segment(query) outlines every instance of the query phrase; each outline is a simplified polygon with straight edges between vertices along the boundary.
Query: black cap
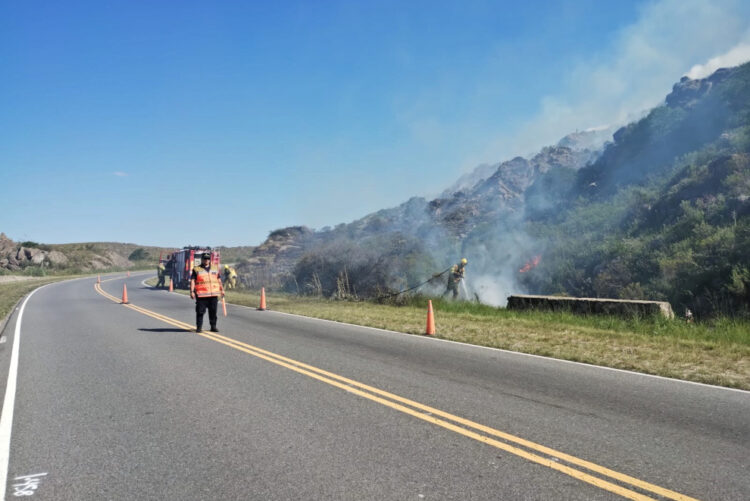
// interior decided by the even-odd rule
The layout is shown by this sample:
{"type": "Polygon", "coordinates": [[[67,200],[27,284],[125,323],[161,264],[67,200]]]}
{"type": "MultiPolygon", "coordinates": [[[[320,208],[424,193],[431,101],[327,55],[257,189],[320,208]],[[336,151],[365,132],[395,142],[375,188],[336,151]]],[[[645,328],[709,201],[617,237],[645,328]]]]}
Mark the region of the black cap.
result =
{"type": "Polygon", "coordinates": [[[202,259],[209,259],[211,258],[211,254],[209,253],[203,253],[202,255],[202,259]]]}

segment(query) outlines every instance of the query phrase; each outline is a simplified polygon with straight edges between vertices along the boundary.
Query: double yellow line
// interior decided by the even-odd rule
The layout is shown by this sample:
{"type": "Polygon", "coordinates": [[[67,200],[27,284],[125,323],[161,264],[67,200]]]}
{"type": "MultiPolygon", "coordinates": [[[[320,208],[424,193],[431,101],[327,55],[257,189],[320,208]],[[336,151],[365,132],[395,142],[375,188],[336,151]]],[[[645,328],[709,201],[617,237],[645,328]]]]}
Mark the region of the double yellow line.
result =
{"type": "MultiPolygon", "coordinates": [[[[409,415],[518,456],[632,500],[651,500],[656,499],[631,489],[637,488],[646,493],[677,501],[698,501],[693,498],[658,486],[587,461],[469,420],[318,368],[216,333],[200,332],[203,337],[296,372],[409,415]]],[[[195,331],[192,325],[132,304],[123,306],[187,331],[195,331]]],[[[94,286],[97,292],[115,302],[120,303],[120,299],[106,293],[98,283],[94,286]]]]}

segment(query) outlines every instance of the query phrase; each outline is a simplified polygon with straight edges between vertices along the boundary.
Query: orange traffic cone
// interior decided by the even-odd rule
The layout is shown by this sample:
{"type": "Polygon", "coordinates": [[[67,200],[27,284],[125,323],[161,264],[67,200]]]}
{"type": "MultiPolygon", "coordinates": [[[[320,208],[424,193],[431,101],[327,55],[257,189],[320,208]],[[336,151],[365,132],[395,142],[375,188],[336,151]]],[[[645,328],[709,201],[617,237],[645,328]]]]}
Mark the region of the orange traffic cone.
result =
{"type": "Polygon", "coordinates": [[[435,324],[433,308],[431,300],[428,300],[428,312],[427,316],[426,335],[435,335],[436,331],[435,328],[435,324]]]}
{"type": "Polygon", "coordinates": [[[262,311],[266,310],[266,302],[265,289],[263,288],[262,287],[261,292],[260,305],[258,309],[258,310],[262,311]]]}
{"type": "Polygon", "coordinates": [[[100,275],[98,275],[97,278],[97,284],[100,284],[101,282],[100,275]]]}
{"type": "Polygon", "coordinates": [[[127,277],[130,277],[130,273],[131,272],[127,271],[127,277]]]}
{"type": "Polygon", "coordinates": [[[123,288],[122,299],[121,304],[127,304],[129,303],[128,300],[126,284],[123,284],[123,288]]]}
{"type": "Polygon", "coordinates": [[[174,288],[173,290],[173,282],[170,277],[169,290],[169,292],[173,292],[174,288]]]}

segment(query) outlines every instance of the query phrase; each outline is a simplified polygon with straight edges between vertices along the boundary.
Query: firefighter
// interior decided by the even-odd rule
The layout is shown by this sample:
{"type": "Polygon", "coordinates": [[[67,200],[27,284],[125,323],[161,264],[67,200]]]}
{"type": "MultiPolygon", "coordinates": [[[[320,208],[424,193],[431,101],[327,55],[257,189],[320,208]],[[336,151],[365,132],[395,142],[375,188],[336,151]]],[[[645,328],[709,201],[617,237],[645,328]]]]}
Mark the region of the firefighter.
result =
{"type": "Polygon", "coordinates": [[[156,285],[157,288],[161,287],[165,287],[165,274],[166,276],[165,270],[165,265],[161,262],[158,263],[157,269],[158,281],[156,285]]]}
{"type": "Polygon", "coordinates": [[[227,289],[236,289],[237,274],[235,269],[226,265],[224,267],[224,283],[227,289]]]}
{"type": "Polygon", "coordinates": [[[211,332],[219,332],[217,325],[217,318],[218,300],[219,296],[224,297],[224,291],[218,270],[211,270],[211,253],[203,253],[200,266],[193,267],[189,286],[191,299],[196,299],[196,333],[202,332],[203,316],[207,308],[209,315],[210,328],[211,332]]]}
{"type": "Polygon", "coordinates": [[[447,284],[447,288],[443,295],[444,296],[450,292],[453,294],[453,299],[457,298],[459,293],[458,288],[461,281],[465,275],[465,267],[468,262],[466,258],[462,258],[458,264],[453,265],[450,271],[448,278],[447,284]]]}

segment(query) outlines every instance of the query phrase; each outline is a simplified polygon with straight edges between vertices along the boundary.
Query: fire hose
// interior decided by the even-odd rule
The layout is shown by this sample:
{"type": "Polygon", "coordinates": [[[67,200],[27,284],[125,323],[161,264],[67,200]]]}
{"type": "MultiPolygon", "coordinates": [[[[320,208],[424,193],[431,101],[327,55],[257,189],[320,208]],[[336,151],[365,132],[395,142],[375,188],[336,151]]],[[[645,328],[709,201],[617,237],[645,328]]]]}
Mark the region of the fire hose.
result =
{"type": "Polygon", "coordinates": [[[394,293],[379,296],[374,299],[377,300],[397,296],[404,293],[409,292],[418,288],[440,277],[452,269],[452,267],[450,267],[445,270],[437,274],[432,275],[432,277],[425,281],[413,287],[394,293]]]}

